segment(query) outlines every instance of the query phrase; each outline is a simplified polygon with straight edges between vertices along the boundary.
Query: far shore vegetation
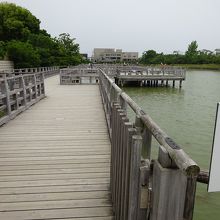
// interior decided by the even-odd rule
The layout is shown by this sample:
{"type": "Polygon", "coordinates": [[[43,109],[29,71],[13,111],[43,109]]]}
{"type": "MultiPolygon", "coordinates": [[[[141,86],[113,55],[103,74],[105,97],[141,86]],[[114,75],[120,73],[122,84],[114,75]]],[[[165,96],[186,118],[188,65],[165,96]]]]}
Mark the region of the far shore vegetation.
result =
{"type": "Polygon", "coordinates": [[[168,65],[164,64],[153,64],[155,65],[151,64],[150,65],[148,64],[141,64],[144,66],[154,66],[158,67],[171,66],[183,68],[191,70],[213,70],[220,71],[220,64],[172,64],[168,65]]]}
{"type": "Polygon", "coordinates": [[[220,70],[220,64],[177,64],[173,66],[177,66],[188,69],[192,69],[193,71],[193,69],[198,70],[220,70]]]}
{"type": "Polygon", "coordinates": [[[141,65],[168,65],[179,66],[190,69],[205,69],[216,70],[220,70],[220,55],[212,53],[211,51],[205,50],[202,51],[198,50],[198,45],[197,41],[192,41],[188,46],[188,50],[183,54],[169,54],[157,53],[156,51],[152,50],[145,51],[139,61],[141,65]]]}

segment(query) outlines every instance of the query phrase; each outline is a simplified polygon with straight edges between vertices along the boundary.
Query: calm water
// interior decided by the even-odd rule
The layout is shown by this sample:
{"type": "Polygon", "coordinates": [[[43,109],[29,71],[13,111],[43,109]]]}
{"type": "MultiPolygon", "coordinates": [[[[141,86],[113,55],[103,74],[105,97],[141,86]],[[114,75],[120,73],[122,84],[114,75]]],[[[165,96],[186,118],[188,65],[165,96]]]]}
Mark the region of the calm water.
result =
{"type": "MultiPolygon", "coordinates": [[[[147,88],[127,87],[123,88],[145,111],[150,114],[153,119],[158,123],[160,127],[180,145],[199,165],[202,168],[208,169],[209,167],[214,127],[217,102],[220,102],[220,72],[210,71],[188,71],[187,74],[186,79],[181,90],[176,87],[175,89],[171,88],[147,88]]],[[[220,193],[207,193],[207,186],[202,184],[198,184],[197,193],[196,204],[194,216],[194,220],[220,220],[220,193]]]]}

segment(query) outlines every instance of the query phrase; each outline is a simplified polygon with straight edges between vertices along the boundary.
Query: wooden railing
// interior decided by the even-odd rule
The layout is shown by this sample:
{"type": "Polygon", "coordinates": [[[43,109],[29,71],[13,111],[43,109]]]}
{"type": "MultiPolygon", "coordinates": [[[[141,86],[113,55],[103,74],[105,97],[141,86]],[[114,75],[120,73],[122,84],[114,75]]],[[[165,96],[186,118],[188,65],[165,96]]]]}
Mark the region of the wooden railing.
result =
{"type": "Polygon", "coordinates": [[[107,75],[114,76],[159,76],[166,76],[179,77],[183,79],[185,79],[186,74],[186,70],[184,68],[168,66],[164,65],[160,67],[142,66],[132,66],[114,65],[94,65],[98,67],[98,68],[102,68],[102,69],[107,75]]]}
{"type": "Polygon", "coordinates": [[[100,89],[106,116],[111,144],[111,187],[112,199],[116,220],[140,220],[144,219],[157,220],[192,220],[197,180],[200,170],[199,166],[183,151],[181,147],[172,140],[135,102],[112,81],[103,70],[100,69],[100,89]],[[153,160],[151,153],[152,138],[156,140],[159,149],[157,158],[153,160]],[[129,107],[135,116],[135,122],[132,122],[128,114],[129,107]]]}
{"type": "Polygon", "coordinates": [[[30,68],[14,69],[12,71],[6,70],[0,71],[0,76],[6,74],[8,76],[12,76],[24,74],[29,74],[42,73],[44,74],[44,78],[46,78],[54,75],[59,74],[60,68],[57,66],[53,66],[51,67],[44,67],[30,68]]]}
{"type": "Polygon", "coordinates": [[[36,73],[34,74],[24,74],[8,76],[5,74],[0,76],[0,110],[1,114],[0,121],[0,126],[5,123],[14,118],[20,113],[28,108],[40,100],[45,97],[44,77],[44,73],[36,73]]]}
{"type": "Polygon", "coordinates": [[[59,74],[60,68],[57,66],[53,66],[51,67],[43,67],[31,68],[15,69],[12,71],[8,71],[8,70],[0,72],[0,126],[8,121],[13,118],[21,112],[25,110],[35,103],[41,99],[45,97],[44,80],[46,78],[59,74]]]}
{"type": "Polygon", "coordinates": [[[51,67],[43,67],[31,68],[15,69],[14,69],[13,73],[17,73],[21,74],[19,73],[26,74],[37,73],[41,72],[42,73],[46,73],[46,75],[50,75],[48,74],[54,72],[59,71],[59,67],[57,66],[53,66],[51,67]]]}
{"type": "Polygon", "coordinates": [[[79,66],[75,67],[62,69],[60,71],[60,84],[62,85],[81,84],[98,84],[99,82],[99,70],[97,69],[92,69],[86,68],[83,66],[79,66]]]}

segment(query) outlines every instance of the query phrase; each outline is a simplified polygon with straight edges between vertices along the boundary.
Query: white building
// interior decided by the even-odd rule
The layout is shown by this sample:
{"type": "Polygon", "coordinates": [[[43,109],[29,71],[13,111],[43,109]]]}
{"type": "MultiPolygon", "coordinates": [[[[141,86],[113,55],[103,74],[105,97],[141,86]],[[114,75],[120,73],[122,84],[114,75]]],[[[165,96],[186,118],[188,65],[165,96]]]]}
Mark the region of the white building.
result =
{"type": "Polygon", "coordinates": [[[92,59],[93,62],[113,62],[129,62],[134,61],[138,59],[138,52],[122,52],[122,50],[120,49],[116,49],[116,50],[112,48],[95,48],[93,52],[92,59]]]}
{"type": "Polygon", "coordinates": [[[138,52],[123,52],[122,54],[121,61],[124,62],[129,62],[134,61],[138,59],[138,52]]]}
{"type": "Polygon", "coordinates": [[[220,55],[220,49],[215,49],[215,53],[216,55],[220,55]]]}
{"type": "Polygon", "coordinates": [[[0,72],[7,71],[5,72],[9,71],[9,72],[13,70],[14,68],[14,63],[11,61],[0,60],[0,72]]]}
{"type": "Polygon", "coordinates": [[[184,52],[183,52],[179,50],[177,50],[173,51],[173,54],[176,55],[184,55],[184,52]]]}
{"type": "Polygon", "coordinates": [[[202,53],[211,55],[209,54],[213,54],[213,51],[207,49],[202,49],[201,52],[202,53]]]}

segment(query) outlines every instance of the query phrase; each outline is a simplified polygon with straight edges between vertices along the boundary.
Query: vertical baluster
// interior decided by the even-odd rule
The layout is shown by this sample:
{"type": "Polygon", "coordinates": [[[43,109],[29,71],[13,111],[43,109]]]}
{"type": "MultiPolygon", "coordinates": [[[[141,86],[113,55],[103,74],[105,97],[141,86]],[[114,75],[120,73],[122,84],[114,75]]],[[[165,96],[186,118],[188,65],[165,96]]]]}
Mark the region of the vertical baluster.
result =
{"type": "Polygon", "coordinates": [[[120,173],[121,157],[121,153],[122,137],[122,118],[126,116],[123,110],[119,109],[118,112],[117,124],[118,124],[117,128],[118,132],[118,136],[117,151],[117,163],[116,168],[117,166],[116,184],[116,219],[119,219],[119,215],[120,209],[119,210],[120,204],[119,205],[120,191],[120,182],[121,178],[120,173]]]}
{"type": "Polygon", "coordinates": [[[146,159],[141,161],[140,173],[139,184],[139,198],[138,211],[137,216],[138,220],[144,220],[148,219],[150,211],[149,203],[150,201],[149,195],[150,193],[149,189],[150,181],[150,160],[146,159]]]}
{"type": "Polygon", "coordinates": [[[119,108],[119,105],[116,103],[114,103],[113,106],[113,116],[112,120],[113,120],[112,124],[113,128],[112,136],[111,147],[111,183],[110,181],[111,187],[112,197],[113,205],[113,209],[115,206],[115,172],[116,166],[115,161],[116,155],[116,151],[117,133],[117,108],[119,108]]]}
{"type": "Polygon", "coordinates": [[[117,179],[116,181],[117,175],[117,156],[118,156],[117,152],[118,148],[117,149],[119,136],[118,133],[119,132],[118,125],[118,111],[120,110],[120,106],[116,103],[115,105],[114,103],[114,136],[115,138],[113,140],[113,148],[112,165],[112,172],[113,176],[112,181],[112,192],[113,204],[115,212],[116,212],[117,209],[116,204],[116,187],[117,179]]]}
{"type": "Polygon", "coordinates": [[[140,177],[141,156],[142,146],[142,137],[139,135],[133,135],[132,138],[131,154],[130,165],[130,183],[129,188],[128,207],[128,220],[136,220],[137,218],[137,213],[139,201],[138,199],[139,191],[139,181],[137,181],[140,177]]]}
{"type": "Polygon", "coordinates": [[[124,141],[123,147],[123,151],[122,174],[121,193],[120,208],[121,210],[120,215],[120,219],[123,220],[123,219],[126,220],[125,217],[125,211],[124,209],[126,201],[125,194],[126,187],[124,186],[127,184],[126,177],[127,167],[127,163],[128,157],[127,159],[128,144],[128,140],[129,138],[128,133],[128,129],[131,129],[132,127],[132,123],[128,122],[126,122],[125,121],[124,126],[123,143],[124,141]]]}
{"type": "Polygon", "coordinates": [[[195,201],[196,187],[197,181],[197,177],[188,177],[187,180],[186,193],[185,198],[184,215],[184,220],[192,220],[193,218],[194,205],[195,201]]]}
{"type": "Polygon", "coordinates": [[[130,169],[131,161],[131,152],[132,140],[132,136],[136,134],[136,129],[134,128],[128,128],[127,132],[126,130],[127,142],[127,147],[126,158],[125,181],[125,187],[124,192],[125,190],[124,201],[125,201],[124,206],[124,210],[123,214],[124,216],[124,220],[128,220],[128,206],[129,196],[130,178],[130,173],[131,167],[130,169]]]}
{"type": "Polygon", "coordinates": [[[122,217],[122,212],[121,205],[123,201],[122,200],[123,179],[123,170],[124,156],[125,140],[124,134],[125,136],[125,123],[128,122],[128,118],[123,116],[119,118],[121,119],[120,120],[121,128],[120,126],[121,132],[121,142],[119,151],[120,153],[119,168],[118,166],[119,172],[119,177],[118,194],[118,207],[119,213],[118,211],[119,219],[123,218],[122,217]]]}

